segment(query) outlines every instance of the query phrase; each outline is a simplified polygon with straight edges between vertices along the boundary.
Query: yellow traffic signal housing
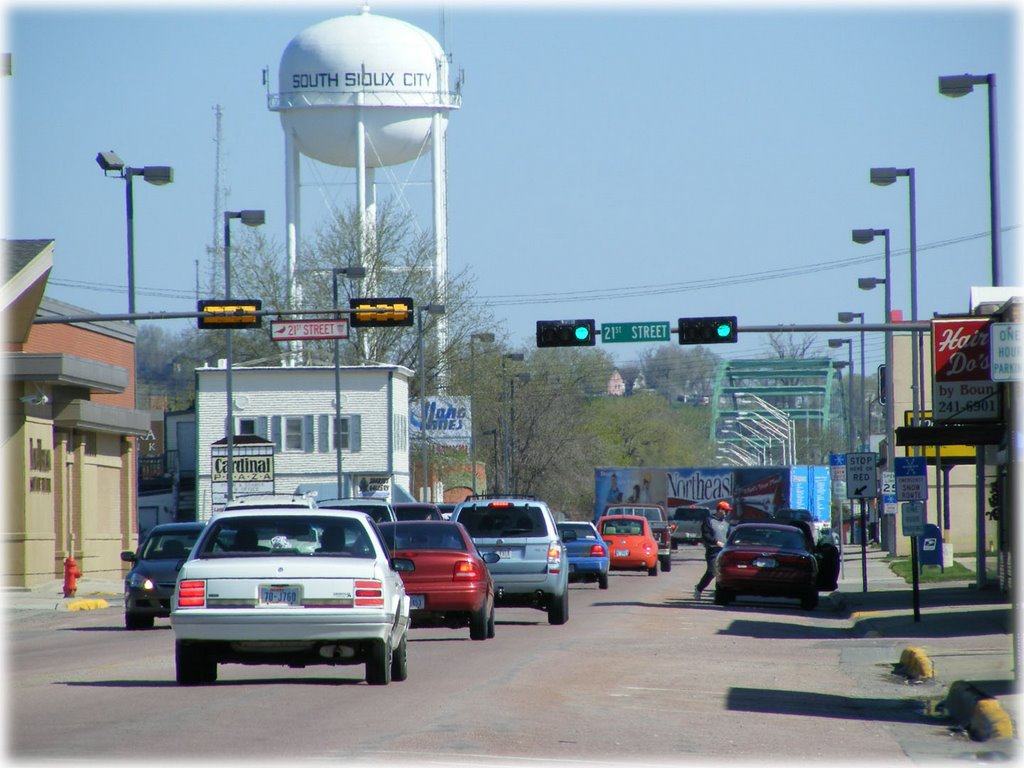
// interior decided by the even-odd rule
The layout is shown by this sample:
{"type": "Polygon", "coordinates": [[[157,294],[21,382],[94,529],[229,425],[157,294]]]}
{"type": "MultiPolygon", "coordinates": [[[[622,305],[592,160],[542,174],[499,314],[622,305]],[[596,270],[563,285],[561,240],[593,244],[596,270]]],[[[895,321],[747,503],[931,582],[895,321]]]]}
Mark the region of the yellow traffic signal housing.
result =
{"type": "Polygon", "coordinates": [[[219,300],[201,300],[197,302],[197,311],[209,314],[197,317],[197,324],[199,329],[241,329],[262,327],[262,316],[256,313],[262,310],[262,300],[254,299],[221,299],[219,300]]]}
{"type": "Polygon", "coordinates": [[[350,307],[350,326],[357,327],[413,326],[414,322],[413,311],[414,307],[412,298],[353,298],[349,299],[350,307]]]}

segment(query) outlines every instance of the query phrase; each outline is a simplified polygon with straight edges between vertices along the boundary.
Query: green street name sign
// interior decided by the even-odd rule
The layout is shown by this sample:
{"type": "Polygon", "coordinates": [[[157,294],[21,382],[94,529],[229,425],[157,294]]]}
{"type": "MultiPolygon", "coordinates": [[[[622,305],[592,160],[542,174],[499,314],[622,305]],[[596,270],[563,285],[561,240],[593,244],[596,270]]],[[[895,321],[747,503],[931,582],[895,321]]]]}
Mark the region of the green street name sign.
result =
{"type": "Polygon", "coordinates": [[[670,340],[670,322],[613,323],[601,325],[601,339],[603,343],[650,342],[670,340]]]}

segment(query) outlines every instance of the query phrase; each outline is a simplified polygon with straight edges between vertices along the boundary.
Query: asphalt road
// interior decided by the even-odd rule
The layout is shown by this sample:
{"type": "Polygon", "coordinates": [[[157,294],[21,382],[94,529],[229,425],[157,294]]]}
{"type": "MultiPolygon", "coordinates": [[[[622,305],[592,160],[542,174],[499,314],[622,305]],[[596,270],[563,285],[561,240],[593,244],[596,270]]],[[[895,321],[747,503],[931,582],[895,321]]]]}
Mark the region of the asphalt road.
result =
{"type": "Polygon", "coordinates": [[[80,612],[20,611],[7,621],[8,753],[14,760],[113,759],[274,760],[321,759],[369,764],[431,763],[489,765],[529,762],[607,764],[769,759],[770,763],[791,761],[914,762],[914,745],[924,744],[954,758],[963,748],[927,710],[928,691],[916,693],[891,673],[893,648],[876,638],[859,638],[825,595],[815,612],[803,612],[796,601],[748,601],[725,608],[692,600],[692,588],[703,568],[702,550],[684,547],[676,552],[670,574],[613,573],[608,591],[593,585],[572,585],[569,623],[550,627],[542,611],[498,608],[495,639],[470,642],[467,630],[411,630],[408,680],[379,688],[365,685],[363,666],[290,668],[221,665],[217,685],[182,689],[174,683],[173,632],[165,619],[152,631],[126,632],[119,607],[80,612]]]}

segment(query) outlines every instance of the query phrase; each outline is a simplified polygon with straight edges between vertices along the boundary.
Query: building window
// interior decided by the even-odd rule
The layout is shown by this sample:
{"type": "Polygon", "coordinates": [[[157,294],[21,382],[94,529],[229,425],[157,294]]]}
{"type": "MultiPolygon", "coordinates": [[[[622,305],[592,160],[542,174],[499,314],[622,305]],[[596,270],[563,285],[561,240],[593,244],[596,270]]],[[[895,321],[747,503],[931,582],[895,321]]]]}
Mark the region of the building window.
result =
{"type": "Polygon", "coordinates": [[[235,434],[239,435],[258,435],[257,426],[255,418],[242,418],[237,421],[238,427],[235,434]]]}
{"type": "Polygon", "coordinates": [[[359,415],[341,416],[339,429],[338,420],[332,416],[331,421],[333,428],[330,449],[333,453],[339,444],[343,451],[356,452],[361,451],[361,420],[359,415]]]}
{"type": "Polygon", "coordinates": [[[302,451],[304,443],[304,420],[302,416],[284,417],[284,445],[283,447],[285,451],[302,451]]]}

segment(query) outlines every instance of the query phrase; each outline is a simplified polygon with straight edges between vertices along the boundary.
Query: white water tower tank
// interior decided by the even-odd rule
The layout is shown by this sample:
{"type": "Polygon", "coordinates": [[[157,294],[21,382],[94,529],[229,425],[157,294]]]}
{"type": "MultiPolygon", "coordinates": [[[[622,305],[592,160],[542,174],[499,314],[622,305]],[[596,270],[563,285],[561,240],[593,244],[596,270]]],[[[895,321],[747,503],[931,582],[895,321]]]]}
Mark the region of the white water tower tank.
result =
{"type": "Polygon", "coordinates": [[[394,166],[414,159],[430,149],[432,117],[439,110],[458,109],[458,97],[448,92],[447,60],[440,45],[430,34],[406,22],[393,18],[371,15],[366,8],[361,14],[334,18],[318,23],[299,33],[285,48],[279,68],[279,92],[271,100],[270,109],[279,112],[284,130],[292,133],[299,152],[327,164],[344,167],[357,167],[357,121],[361,120],[366,135],[366,167],[394,166]]]}

